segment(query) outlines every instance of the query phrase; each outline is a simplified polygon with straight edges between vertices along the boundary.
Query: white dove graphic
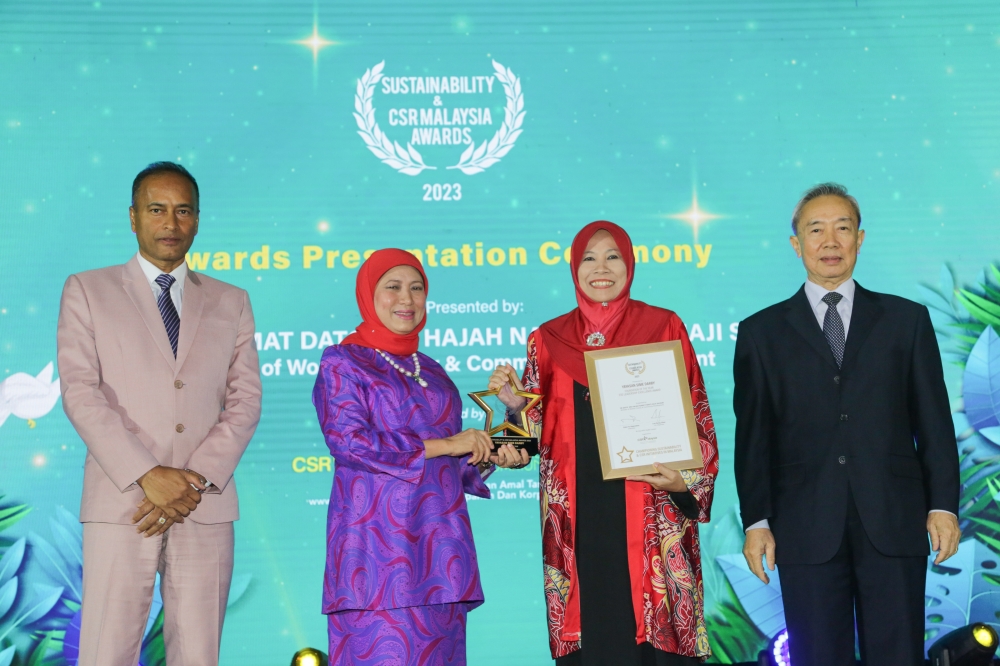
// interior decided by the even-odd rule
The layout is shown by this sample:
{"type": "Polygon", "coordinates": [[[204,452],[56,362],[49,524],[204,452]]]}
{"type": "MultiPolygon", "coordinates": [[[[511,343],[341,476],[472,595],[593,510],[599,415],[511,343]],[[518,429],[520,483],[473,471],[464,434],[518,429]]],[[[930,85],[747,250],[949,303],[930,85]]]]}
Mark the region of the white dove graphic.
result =
{"type": "Polygon", "coordinates": [[[60,383],[58,377],[53,381],[53,363],[49,362],[37,376],[33,377],[26,373],[16,373],[8,377],[0,383],[0,426],[12,414],[20,419],[31,420],[39,418],[51,411],[60,396],[60,383]]]}

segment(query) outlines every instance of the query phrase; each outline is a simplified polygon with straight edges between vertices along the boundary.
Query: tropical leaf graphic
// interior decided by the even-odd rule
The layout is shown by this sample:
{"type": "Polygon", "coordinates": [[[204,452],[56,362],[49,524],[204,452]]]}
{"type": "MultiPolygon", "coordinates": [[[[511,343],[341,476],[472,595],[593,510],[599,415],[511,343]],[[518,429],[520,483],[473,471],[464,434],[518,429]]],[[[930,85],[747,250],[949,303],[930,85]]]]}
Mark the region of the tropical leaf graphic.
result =
{"type": "Polygon", "coordinates": [[[22,617],[22,623],[26,625],[33,623],[41,619],[51,611],[61,597],[64,588],[60,587],[56,587],[40,584],[35,584],[34,589],[35,594],[33,600],[28,605],[22,617]]]}
{"type": "MultiPolygon", "coordinates": [[[[28,505],[18,505],[0,508],[0,532],[9,528],[26,516],[31,510],[28,505]]],[[[0,494],[0,501],[4,496],[0,494]]]]}
{"type": "Polygon", "coordinates": [[[927,602],[925,632],[928,647],[941,634],[974,621],[996,624],[1000,605],[1000,572],[996,572],[1000,559],[1000,436],[1000,315],[1000,268],[992,266],[980,272],[975,287],[958,289],[948,266],[942,266],[939,287],[922,286],[920,290],[942,342],[942,355],[964,369],[962,400],[953,418],[959,448],[961,476],[960,522],[965,540],[956,555],[940,566],[929,566],[926,592],[927,602]]]}
{"type": "MultiPolygon", "coordinates": [[[[1000,629],[995,612],[1000,605],[1000,556],[976,538],[961,543],[958,553],[940,566],[930,566],[927,575],[926,595],[927,599],[925,649],[932,645],[936,637],[975,621],[984,622],[1000,629]]],[[[998,542],[993,544],[994,548],[1000,546],[998,542]]]]}
{"type": "MultiPolygon", "coordinates": [[[[56,542],[55,546],[34,534],[16,540],[0,552],[0,665],[13,663],[23,666],[60,666],[65,663],[63,656],[63,640],[73,613],[79,609],[82,569],[82,528],[78,520],[65,509],[58,508],[50,523],[56,542]],[[38,567],[31,576],[42,575],[45,582],[26,581],[24,573],[29,562],[38,567]]],[[[25,505],[0,507],[0,531],[9,528],[27,514],[31,508],[25,505]]]]}
{"type": "Polygon", "coordinates": [[[991,265],[989,275],[984,269],[978,277],[976,288],[957,289],[951,270],[947,265],[943,265],[940,272],[940,282],[938,286],[918,285],[918,290],[924,303],[929,308],[932,320],[942,340],[942,354],[945,359],[963,367],[975,343],[986,328],[991,326],[1000,331],[995,313],[1000,312],[1000,268],[991,265]]]}
{"type": "Polygon", "coordinates": [[[1000,444],[1000,338],[992,327],[986,327],[973,347],[966,362],[963,384],[964,410],[970,426],[974,428],[983,436],[995,443],[1000,444]]]}
{"type": "Polygon", "coordinates": [[[239,575],[233,577],[230,588],[230,591],[227,603],[227,608],[231,608],[244,596],[249,586],[252,579],[252,574],[247,573],[239,575]]]}
{"type": "Polygon", "coordinates": [[[744,538],[738,505],[734,505],[728,512],[718,512],[710,524],[700,529],[706,623],[713,655],[708,663],[737,663],[755,660],[759,651],[765,647],[769,639],[758,629],[741,604],[719,562],[718,557],[741,552],[744,538]]]}
{"type": "Polygon", "coordinates": [[[29,538],[37,559],[42,568],[53,581],[57,581],[62,587],[68,591],[70,598],[78,602],[82,601],[82,566],[71,560],[67,559],[66,545],[60,542],[58,548],[37,534],[30,532],[29,538]]]}
{"type": "Polygon", "coordinates": [[[724,602],[730,595],[728,591],[729,583],[724,572],[717,562],[719,556],[740,552],[742,548],[744,539],[738,505],[734,505],[731,510],[724,512],[716,510],[715,517],[709,525],[701,527],[699,531],[703,571],[703,585],[706,608],[706,614],[711,614],[715,609],[716,604],[724,602]]]}
{"type": "Polygon", "coordinates": [[[62,666],[60,642],[62,641],[57,637],[60,632],[46,632],[42,636],[40,641],[32,648],[27,661],[27,666],[62,666]]]}
{"type": "Polygon", "coordinates": [[[17,629],[27,626],[39,620],[49,613],[62,596],[63,588],[37,584],[33,588],[34,593],[27,601],[17,605],[6,614],[9,618],[0,618],[4,621],[0,625],[0,642],[17,629]]]}
{"type": "Polygon", "coordinates": [[[769,584],[765,584],[751,572],[745,558],[741,553],[720,556],[716,559],[729,581],[740,603],[757,628],[771,639],[785,628],[785,619],[781,593],[780,581],[777,568],[773,573],[768,570],[769,584]]]}
{"type": "MultiPolygon", "coordinates": [[[[985,324],[996,327],[1000,327],[1000,305],[989,298],[968,290],[959,291],[958,299],[973,317],[985,324]]],[[[988,295],[994,299],[1000,299],[1000,292],[984,285],[988,295]]]]}
{"type": "MultiPolygon", "coordinates": [[[[22,537],[9,547],[0,560],[0,587],[13,579],[19,568],[23,559],[25,548],[25,539],[22,537]]],[[[0,617],[4,613],[0,611],[0,617]]]]}
{"type": "MultiPolygon", "coordinates": [[[[24,563],[26,551],[26,541],[22,536],[7,547],[0,558],[0,666],[8,666],[16,658],[17,646],[8,644],[17,638],[25,625],[30,624],[38,607],[38,601],[36,597],[24,594],[23,587],[19,574],[24,563]],[[19,596],[24,596],[27,600],[19,604],[19,596]]],[[[25,505],[14,505],[0,508],[0,531],[4,531],[26,516],[30,509],[25,505]]]]}
{"type": "MultiPolygon", "coordinates": [[[[715,600],[715,610],[706,619],[712,654],[707,663],[725,663],[729,664],[755,661],[760,651],[765,648],[770,640],[754,624],[743,608],[728,582],[724,581],[723,592],[724,596],[715,600]]],[[[717,567],[713,560],[710,567],[717,567]]]]}
{"type": "Polygon", "coordinates": [[[143,640],[140,655],[139,666],[166,666],[165,644],[163,636],[164,613],[161,609],[155,616],[151,616],[150,621],[151,623],[143,640]]]}
{"type": "Polygon", "coordinates": [[[78,662],[81,619],[81,612],[78,610],[66,625],[63,640],[62,655],[65,661],[68,666],[75,666],[78,662]]]}

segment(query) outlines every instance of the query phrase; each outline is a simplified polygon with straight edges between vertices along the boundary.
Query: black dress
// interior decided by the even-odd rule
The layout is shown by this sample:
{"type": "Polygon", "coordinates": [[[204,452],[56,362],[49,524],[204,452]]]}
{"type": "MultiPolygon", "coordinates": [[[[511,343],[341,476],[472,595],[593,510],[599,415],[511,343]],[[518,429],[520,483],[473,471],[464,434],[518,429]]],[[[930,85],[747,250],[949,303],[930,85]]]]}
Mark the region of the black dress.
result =
{"type": "MultiPolygon", "coordinates": [[[[647,642],[635,644],[636,626],[632,600],[627,548],[625,480],[604,481],[603,477],[589,392],[587,388],[574,381],[574,398],[576,453],[576,537],[575,554],[580,595],[582,648],[556,660],[557,666],[694,666],[701,663],[699,659],[658,650],[647,642]]],[[[674,493],[670,495],[686,515],[697,515],[697,506],[691,493],[674,493]]]]}

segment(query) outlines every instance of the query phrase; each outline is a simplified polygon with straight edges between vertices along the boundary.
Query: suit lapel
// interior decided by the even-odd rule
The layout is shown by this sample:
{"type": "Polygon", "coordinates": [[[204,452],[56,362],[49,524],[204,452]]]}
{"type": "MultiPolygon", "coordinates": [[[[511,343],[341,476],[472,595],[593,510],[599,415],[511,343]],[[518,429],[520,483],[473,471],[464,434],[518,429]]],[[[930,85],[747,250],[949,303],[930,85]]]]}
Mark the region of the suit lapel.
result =
{"type": "Polygon", "coordinates": [[[155,301],[152,291],[135,257],[123,266],[123,288],[140,315],[154,341],[170,367],[174,368],[176,363],[163,320],[155,301]]]}
{"type": "Polygon", "coordinates": [[[204,291],[197,274],[189,270],[187,274],[184,290],[182,313],[179,333],[177,363],[176,367],[178,371],[182,368],[185,360],[193,344],[194,338],[201,320],[204,304],[204,291]]]}
{"type": "Polygon", "coordinates": [[[856,360],[862,346],[883,312],[882,307],[878,304],[876,295],[857,284],[847,337],[842,369],[847,370],[856,360]]]}
{"type": "MultiPolygon", "coordinates": [[[[833,368],[837,368],[836,361],[806,296],[804,286],[790,299],[786,303],[786,318],[792,326],[833,368]]],[[[852,335],[853,333],[853,318],[852,320],[852,335]]]]}

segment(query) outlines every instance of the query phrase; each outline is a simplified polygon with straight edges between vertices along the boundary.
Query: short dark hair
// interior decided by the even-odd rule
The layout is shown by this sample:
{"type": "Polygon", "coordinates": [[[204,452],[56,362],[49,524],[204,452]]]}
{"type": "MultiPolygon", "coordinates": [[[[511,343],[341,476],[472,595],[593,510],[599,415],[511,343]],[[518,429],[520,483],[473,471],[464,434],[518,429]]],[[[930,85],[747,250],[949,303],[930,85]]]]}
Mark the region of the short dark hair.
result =
{"type": "Polygon", "coordinates": [[[834,182],[827,182],[813,186],[804,193],[795,207],[792,218],[792,228],[793,234],[797,234],[797,226],[802,208],[810,201],[821,196],[836,196],[844,200],[850,204],[857,219],[859,229],[861,224],[861,215],[859,205],[855,197],[851,196],[845,186],[834,182]]]}
{"type": "Polygon", "coordinates": [[[194,190],[195,195],[200,201],[200,193],[196,180],[186,168],[179,164],[168,161],[158,161],[150,164],[138,173],[133,182],[132,189],[132,205],[134,205],[138,191],[143,181],[147,178],[151,176],[163,173],[172,173],[177,174],[189,180],[194,190]]]}

